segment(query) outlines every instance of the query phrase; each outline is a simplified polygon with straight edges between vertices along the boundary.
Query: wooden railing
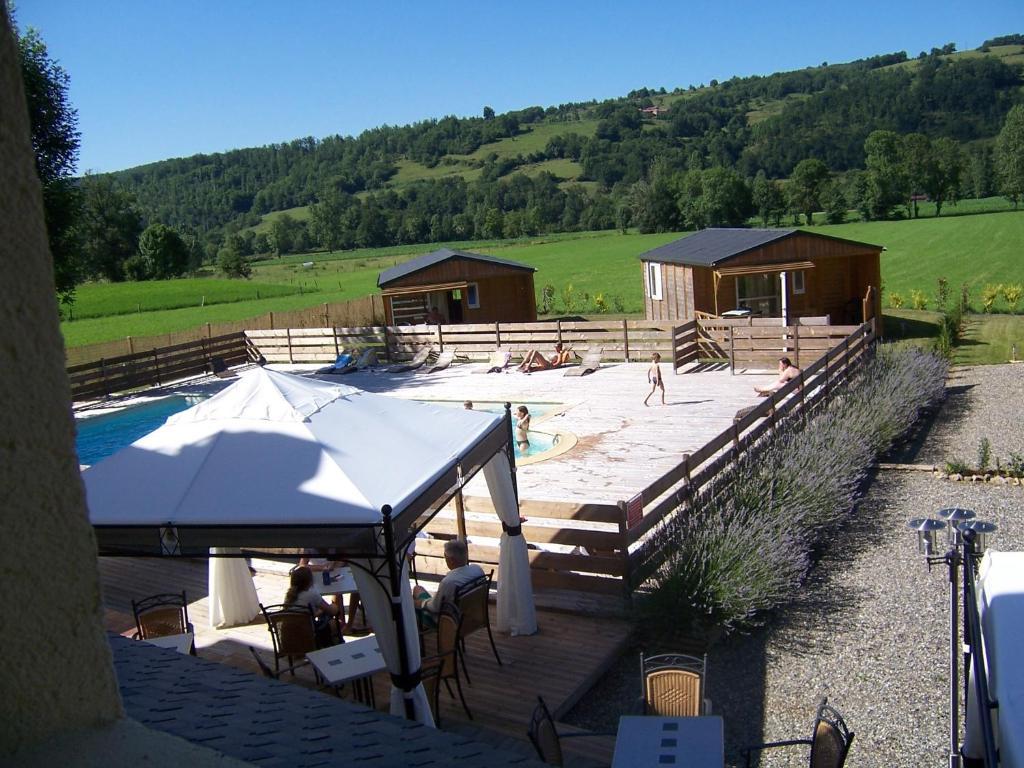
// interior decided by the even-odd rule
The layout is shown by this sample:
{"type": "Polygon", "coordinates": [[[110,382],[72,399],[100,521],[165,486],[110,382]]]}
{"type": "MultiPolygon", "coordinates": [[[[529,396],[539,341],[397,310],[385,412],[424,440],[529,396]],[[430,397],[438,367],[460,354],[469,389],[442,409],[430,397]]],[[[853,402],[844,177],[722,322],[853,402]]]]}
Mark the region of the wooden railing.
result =
{"type": "MultiPolygon", "coordinates": [[[[850,374],[866,360],[866,353],[874,339],[873,324],[869,322],[856,327],[841,343],[833,347],[802,371],[800,375],[754,407],[740,412],[732,425],[692,454],[684,454],[682,461],[668,472],[641,490],[637,497],[620,505],[635,512],[628,518],[627,545],[636,543],[673,514],[688,512],[693,506],[693,502],[715,477],[782,421],[795,414],[802,413],[828,398],[847,382],[850,374]]],[[[638,548],[630,556],[627,570],[630,590],[643,582],[658,563],[644,560],[643,550],[638,548]]]]}
{"type": "Polygon", "coordinates": [[[74,365],[67,368],[73,400],[78,401],[104,397],[138,388],[156,386],[211,371],[213,358],[219,358],[228,366],[243,364],[249,359],[245,334],[238,332],[220,336],[185,342],[171,346],[74,365]]]}

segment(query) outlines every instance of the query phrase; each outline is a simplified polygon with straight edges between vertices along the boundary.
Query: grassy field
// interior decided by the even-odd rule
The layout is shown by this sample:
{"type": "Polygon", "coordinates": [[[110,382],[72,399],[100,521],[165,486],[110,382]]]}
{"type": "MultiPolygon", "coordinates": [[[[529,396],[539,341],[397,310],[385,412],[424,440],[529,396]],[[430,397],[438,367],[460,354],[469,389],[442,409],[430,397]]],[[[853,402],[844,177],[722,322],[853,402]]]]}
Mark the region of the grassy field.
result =
{"type": "MultiPolygon", "coordinates": [[[[946,277],[952,296],[958,296],[963,283],[969,284],[971,307],[980,310],[980,291],[988,283],[1024,283],[1024,210],[971,216],[958,216],[886,222],[874,222],[812,227],[811,231],[883,245],[887,250],[882,254],[883,304],[888,307],[891,294],[899,293],[910,307],[910,292],[915,289],[927,294],[929,308],[933,309],[938,277],[946,277]]],[[[1000,298],[995,309],[1006,309],[1000,298]]]]}
{"type": "MultiPolygon", "coordinates": [[[[354,298],[374,292],[379,272],[438,246],[416,245],[329,253],[302,254],[254,264],[254,281],[178,280],[161,283],[81,286],[74,314],[98,314],[102,306],[110,316],[76,320],[62,324],[67,345],[75,346],[132,335],[138,336],[184,329],[205,323],[246,319],[271,311],[283,311],[354,298]],[[277,286],[283,295],[265,299],[265,285],[277,286]],[[148,312],[147,306],[168,308],[148,312]],[[206,306],[198,306],[206,295],[206,306]]],[[[972,303],[980,309],[979,290],[987,283],[1024,282],[1024,266],[1019,245],[1024,242],[1024,211],[885,222],[877,222],[813,227],[811,231],[885,245],[883,256],[884,305],[892,292],[902,293],[909,309],[911,289],[925,291],[933,308],[937,277],[945,276],[955,298],[963,281],[970,283],[972,303]]],[[[593,314],[596,294],[603,294],[607,312],[642,313],[642,281],[637,255],[681,236],[679,232],[648,235],[595,232],[557,234],[511,241],[453,243],[448,246],[509,258],[535,266],[537,297],[548,283],[555,289],[554,313],[593,314]]],[[[1001,332],[994,317],[990,335],[994,347],[1016,337],[1016,320],[1001,332]]],[[[1006,357],[1009,349],[1001,349],[992,355],[1006,357]]]]}
{"type": "Polygon", "coordinates": [[[143,313],[159,310],[209,306],[218,304],[244,302],[262,299],[272,299],[299,293],[301,289],[279,282],[256,282],[222,279],[194,278],[153,282],[91,283],[80,286],[76,292],[76,299],[71,309],[71,317],[81,319],[143,313]]]}
{"type": "MultiPolygon", "coordinates": [[[[965,317],[964,334],[954,352],[953,363],[959,365],[976,365],[1005,363],[1014,357],[1014,345],[1016,349],[1016,359],[1024,357],[1024,315],[984,314],[970,314],[965,317]]],[[[898,310],[887,309],[884,313],[884,334],[887,339],[906,341],[932,349],[939,330],[940,313],[932,311],[898,310]]]]}

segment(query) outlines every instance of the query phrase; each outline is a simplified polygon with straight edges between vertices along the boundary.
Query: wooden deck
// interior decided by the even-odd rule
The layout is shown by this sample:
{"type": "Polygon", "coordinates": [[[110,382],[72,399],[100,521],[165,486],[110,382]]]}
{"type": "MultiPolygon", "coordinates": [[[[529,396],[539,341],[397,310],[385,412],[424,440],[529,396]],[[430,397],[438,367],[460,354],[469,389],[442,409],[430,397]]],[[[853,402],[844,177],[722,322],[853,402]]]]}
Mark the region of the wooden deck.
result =
{"type": "MultiPolygon", "coordinates": [[[[525,755],[533,752],[524,734],[537,696],[542,695],[557,719],[570,709],[619,656],[631,632],[627,622],[548,611],[538,611],[539,633],[533,636],[512,638],[495,632],[495,638],[504,666],[497,665],[484,632],[469,637],[467,659],[473,684],[463,688],[474,719],[469,721],[457,700],[441,692],[441,726],[508,748],[517,746],[525,755]]],[[[187,590],[190,619],[195,627],[197,652],[201,657],[257,672],[247,646],[254,647],[270,659],[271,640],[262,618],[246,626],[221,630],[211,629],[208,622],[207,564],[201,561],[119,558],[100,558],[102,596],[108,629],[129,636],[134,630],[130,600],[161,592],[187,590]]],[[[611,736],[569,740],[567,749],[577,750],[577,765],[610,764],[613,743],[611,736]]],[[[287,586],[286,577],[261,571],[254,578],[261,603],[280,603],[287,586]]],[[[374,680],[379,709],[387,706],[389,681],[385,674],[378,674],[374,680]]],[[[294,682],[315,688],[309,669],[299,670],[294,682]]]]}
{"type": "MultiPolygon", "coordinates": [[[[612,504],[628,499],[680,462],[683,453],[695,451],[728,426],[738,410],[760,402],[752,387],[775,381],[773,372],[734,376],[727,370],[674,375],[670,365],[661,364],[666,390],[666,406],[660,405],[660,391],[651,398],[649,408],[642,404],[651,387],[646,378],[649,363],[606,363],[599,371],[584,377],[565,377],[563,369],[523,373],[483,374],[484,364],[472,363],[459,364],[433,374],[362,372],[340,377],[322,377],[372,392],[404,398],[445,401],[460,405],[467,399],[481,403],[544,404],[549,413],[532,420],[531,429],[542,432],[564,432],[575,436],[579,443],[561,456],[520,466],[516,472],[521,499],[612,504]]],[[[482,477],[477,477],[466,487],[469,495],[487,495],[482,477]]],[[[279,366],[285,370],[302,371],[302,366],[279,366]]]]}

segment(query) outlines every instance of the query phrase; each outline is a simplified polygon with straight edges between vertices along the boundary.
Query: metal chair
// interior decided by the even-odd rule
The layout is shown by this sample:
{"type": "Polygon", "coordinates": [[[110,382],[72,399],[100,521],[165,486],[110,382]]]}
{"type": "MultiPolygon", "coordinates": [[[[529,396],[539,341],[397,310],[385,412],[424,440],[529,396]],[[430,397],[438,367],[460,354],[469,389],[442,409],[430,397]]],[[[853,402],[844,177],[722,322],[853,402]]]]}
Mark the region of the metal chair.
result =
{"type": "Polygon", "coordinates": [[[443,681],[450,696],[454,697],[449,681],[454,679],[459,698],[469,719],[473,719],[462,690],[459,672],[459,639],[463,617],[458,607],[451,603],[446,601],[442,605],[437,618],[436,636],[437,640],[437,652],[435,656],[425,660],[430,662],[437,661],[440,665],[439,680],[443,681]]]}
{"type": "Polygon", "coordinates": [[[486,629],[494,655],[499,665],[503,665],[495,644],[489,618],[489,594],[493,577],[493,569],[488,575],[479,577],[457,589],[454,596],[454,603],[461,611],[463,620],[459,638],[461,661],[467,682],[471,684],[465,660],[465,637],[481,629],[486,629]]]}
{"type": "Polygon", "coordinates": [[[280,659],[287,659],[288,665],[287,669],[294,678],[295,668],[311,663],[305,658],[305,654],[318,648],[313,610],[308,606],[300,606],[281,604],[264,607],[261,603],[260,608],[272,638],[275,668],[275,678],[281,674],[280,659]],[[303,660],[298,663],[294,662],[296,658],[303,660]]]}
{"type": "Polygon", "coordinates": [[[614,735],[614,732],[592,732],[562,733],[558,732],[552,717],[542,697],[538,696],[536,705],[532,713],[528,729],[528,736],[536,751],[540,760],[550,765],[562,766],[564,762],[561,740],[565,738],[614,735]]]}
{"type": "Polygon", "coordinates": [[[747,768],[751,767],[751,757],[753,752],[771,748],[798,745],[810,745],[809,768],[843,768],[855,734],[848,728],[840,713],[835,709],[827,704],[827,697],[823,697],[819,703],[811,738],[772,742],[744,748],[741,753],[744,757],[747,768]]]}
{"type": "Polygon", "coordinates": [[[709,712],[710,708],[704,697],[704,689],[706,674],[706,655],[699,657],[682,654],[663,654],[645,657],[641,651],[641,675],[643,683],[644,715],[680,717],[698,716],[709,712]]]}
{"type": "Polygon", "coordinates": [[[439,701],[440,680],[443,667],[442,661],[438,656],[423,660],[421,667],[421,681],[427,696],[434,722],[436,727],[440,728],[441,724],[439,701]]]}
{"type": "MultiPolygon", "coordinates": [[[[152,638],[190,633],[194,633],[194,628],[188,619],[186,591],[179,593],[167,593],[155,595],[136,601],[132,599],[132,607],[137,629],[133,636],[134,639],[146,640],[152,638]]],[[[194,656],[195,650],[194,642],[190,651],[194,656]]]]}

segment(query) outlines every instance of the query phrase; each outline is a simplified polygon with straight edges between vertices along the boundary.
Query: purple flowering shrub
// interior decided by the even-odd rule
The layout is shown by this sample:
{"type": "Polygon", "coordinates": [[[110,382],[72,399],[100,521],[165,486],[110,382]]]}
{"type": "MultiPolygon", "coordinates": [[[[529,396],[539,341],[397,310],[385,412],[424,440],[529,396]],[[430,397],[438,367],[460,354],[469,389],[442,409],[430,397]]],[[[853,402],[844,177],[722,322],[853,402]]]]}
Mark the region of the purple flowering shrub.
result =
{"type": "Polygon", "coordinates": [[[817,407],[806,419],[799,415],[778,426],[773,434],[749,450],[700,491],[689,510],[682,509],[652,533],[641,549],[641,562],[657,565],[644,590],[649,592],[641,606],[647,620],[666,630],[732,631],[759,625],[771,609],[787,602],[806,577],[819,551],[852,514],[864,490],[864,481],[872,463],[912,427],[924,409],[936,405],[943,397],[948,363],[939,356],[909,347],[881,347],[829,401],[817,407]]]}

